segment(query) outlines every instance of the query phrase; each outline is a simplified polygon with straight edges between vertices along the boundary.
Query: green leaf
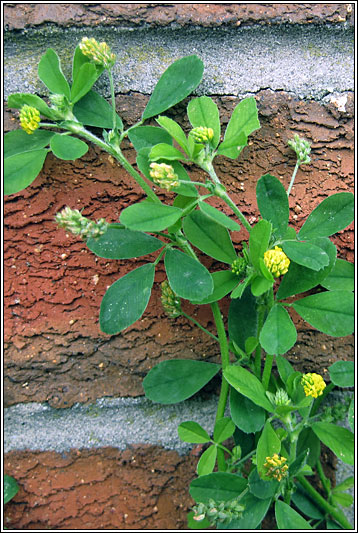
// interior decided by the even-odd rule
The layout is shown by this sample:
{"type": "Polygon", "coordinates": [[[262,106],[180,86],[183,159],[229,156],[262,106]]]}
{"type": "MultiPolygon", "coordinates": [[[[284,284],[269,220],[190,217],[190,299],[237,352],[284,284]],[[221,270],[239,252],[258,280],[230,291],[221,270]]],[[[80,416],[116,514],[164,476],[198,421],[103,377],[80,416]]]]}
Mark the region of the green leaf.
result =
{"type": "Polygon", "coordinates": [[[192,301],[193,303],[197,303],[201,305],[210,303],[215,302],[220,300],[224,297],[236,286],[237,282],[237,276],[229,270],[225,270],[212,273],[211,275],[214,285],[214,289],[212,294],[203,299],[199,301],[192,301]]]}
{"type": "Polygon", "coordinates": [[[22,129],[7,132],[4,137],[4,157],[6,158],[21,153],[35,150],[43,148],[49,144],[50,140],[55,132],[38,129],[33,134],[29,135],[22,129]]]}
{"type": "Polygon", "coordinates": [[[268,354],[282,354],[287,352],[295,343],[297,339],[297,334],[296,329],[287,311],[279,304],[275,304],[271,309],[268,315],[260,333],[259,340],[262,347],[268,354]]]}
{"type": "Polygon", "coordinates": [[[152,368],[143,381],[143,386],[146,397],[155,402],[165,404],[172,404],[180,402],[192,396],[201,389],[217,374],[220,369],[220,365],[201,361],[180,359],[174,359],[172,360],[164,361],[152,368]]]}
{"type": "Polygon", "coordinates": [[[180,59],[171,64],[166,70],[160,78],[143,113],[142,118],[144,120],[159,114],[177,104],[189,95],[199,84],[203,75],[204,67],[203,62],[195,55],[191,55],[180,59]]]}
{"type": "Polygon", "coordinates": [[[306,464],[309,456],[310,451],[311,450],[307,449],[298,454],[295,460],[290,464],[289,469],[289,474],[291,478],[300,473],[306,464]]]}
{"type": "Polygon", "coordinates": [[[8,195],[16,193],[24,189],[32,183],[41,171],[48,151],[43,149],[38,149],[10,156],[4,160],[4,194],[8,195]]]}
{"type": "Polygon", "coordinates": [[[193,529],[202,529],[206,530],[206,529],[210,528],[211,524],[207,518],[203,518],[203,519],[199,521],[194,519],[195,514],[193,510],[187,514],[187,522],[188,528],[193,529]]]}
{"type": "Polygon", "coordinates": [[[192,443],[205,443],[210,442],[210,437],[204,428],[201,427],[197,422],[193,421],[187,421],[182,423],[178,427],[178,434],[181,440],[185,442],[192,443]]]}
{"type": "Polygon", "coordinates": [[[335,264],[330,272],[324,279],[320,284],[325,288],[329,290],[347,290],[354,291],[354,265],[351,263],[342,259],[337,259],[335,264]]]}
{"type": "Polygon", "coordinates": [[[215,466],[217,455],[217,446],[212,445],[205,450],[201,456],[197,465],[197,472],[198,476],[201,476],[209,474],[213,471],[215,466]]]}
{"type": "Polygon", "coordinates": [[[300,432],[297,443],[297,454],[299,455],[303,452],[309,449],[309,454],[307,460],[307,464],[314,468],[320,456],[320,441],[311,428],[305,428],[300,432]]]}
{"type": "Polygon", "coordinates": [[[292,241],[285,241],[282,245],[283,250],[288,257],[296,263],[300,265],[317,271],[329,265],[329,255],[320,247],[308,242],[292,241]]]}
{"type": "Polygon", "coordinates": [[[333,492],[332,497],[332,503],[341,505],[344,507],[350,507],[353,503],[354,500],[352,495],[342,492],[333,492]]]}
{"type": "Polygon", "coordinates": [[[332,492],[339,492],[351,489],[352,488],[355,486],[355,481],[354,476],[350,476],[343,481],[335,486],[332,492]]]}
{"type": "Polygon", "coordinates": [[[148,304],[154,279],[155,268],[153,263],[148,263],[133,270],[112,284],[107,290],[102,300],[100,310],[100,327],[103,332],[112,335],[120,332],[128,327],[139,319],[144,312],[148,304]]]}
{"type": "Polygon", "coordinates": [[[49,48],[40,60],[38,67],[38,75],[41,80],[52,93],[65,95],[70,101],[70,87],[61,69],[60,60],[54,49],[49,48]]]}
{"type": "MultiPolygon", "coordinates": [[[[180,147],[188,154],[189,151],[187,143],[187,137],[182,129],[179,124],[173,120],[167,117],[163,116],[158,116],[156,121],[161,127],[165,129],[169,136],[176,140],[180,147]]],[[[166,142],[169,144],[171,143],[167,141],[160,141],[162,142],[166,142]]]]}
{"type": "Polygon", "coordinates": [[[152,161],[157,161],[161,159],[172,161],[175,160],[185,160],[185,156],[180,151],[170,144],[161,143],[152,147],[152,148],[149,154],[149,159],[152,161]]]}
{"type": "Polygon", "coordinates": [[[330,236],[347,227],[354,220],[354,195],[349,192],[342,192],[333,195],[322,201],[311,213],[297,235],[300,240],[305,240],[320,237],[330,236]]]}
{"type": "Polygon", "coordinates": [[[355,419],[355,413],[354,396],[351,401],[349,406],[348,413],[347,417],[348,423],[352,431],[355,431],[355,419]]]}
{"type": "Polygon", "coordinates": [[[39,110],[40,114],[47,117],[55,120],[59,118],[58,114],[47,105],[41,98],[36,95],[24,93],[15,93],[10,95],[8,99],[8,108],[20,108],[24,105],[28,105],[34,107],[39,110]]]}
{"type": "Polygon", "coordinates": [[[98,77],[98,72],[95,65],[89,62],[83,64],[80,69],[75,79],[71,88],[71,101],[73,105],[80,100],[89,92],[96,81],[98,77]]]}
{"type": "Polygon", "coordinates": [[[258,333],[258,316],[256,299],[252,294],[250,289],[246,288],[242,294],[241,298],[233,299],[230,304],[228,318],[229,339],[234,342],[245,352],[245,342],[248,337],[257,337],[258,333]],[[243,329],[242,324],[246,324],[243,329]]]}
{"type": "Polygon", "coordinates": [[[254,97],[248,97],[243,100],[235,107],[225,132],[224,141],[219,145],[217,153],[235,159],[240,153],[242,149],[247,143],[247,137],[254,131],[260,128],[260,124],[258,118],[258,113],[254,97]]]}
{"type": "MultiPolygon", "coordinates": [[[[236,288],[232,291],[231,296],[232,299],[241,299],[245,291],[251,282],[255,279],[256,275],[253,273],[251,273],[241,282],[238,284],[236,288]]],[[[252,294],[251,289],[249,292],[252,294]]]]}
{"type": "Polygon", "coordinates": [[[129,230],[115,224],[110,224],[106,233],[97,238],[89,238],[86,244],[90,250],[100,257],[111,259],[126,259],[144,256],[157,250],[163,247],[164,243],[154,237],[141,232],[129,230]]]}
{"type": "Polygon", "coordinates": [[[230,390],[230,411],[232,419],[236,426],[242,431],[246,433],[255,433],[261,430],[265,422],[266,417],[265,410],[261,407],[257,405],[247,397],[241,394],[235,389],[231,387],[230,390]]]}
{"type": "Polygon", "coordinates": [[[137,152],[144,148],[151,148],[158,144],[165,144],[170,145],[172,141],[170,136],[167,132],[160,128],[153,126],[139,126],[132,129],[128,132],[128,136],[134,147],[137,152]]]}
{"type": "Polygon", "coordinates": [[[4,475],[4,504],[8,503],[17,493],[19,491],[19,487],[15,479],[12,477],[8,475],[4,475]]]}
{"type": "Polygon", "coordinates": [[[216,421],[214,428],[214,432],[213,439],[216,443],[221,443],[223,442],[232,436],[235,430],[235,425],[233,421],[232,421],[230,417],[223,417],[216,421]]]}
{"type": "Polygon", "coordinates": [[[324,515],[320,510],[316,503],[310,499],[306,492],[305,492],[298,486],[296,486],[296,489],[292,495],[292,500],[296,507],[304,514],[310,518],[317,519],[322,519],[324,515]]]}
{"type": "Polygon", "coordinates": [[[213,128],[214,136],[210,143],[213,148],[216,148],[220,140],[220,119],[218,107],[210,97],[202,96],[201,97],[193,99],[189,102],[187,109],[188,118],[193,128],[200,127],[204,127],[213,128]]]}
{"type": "Polygon", "coordinates": [[[191,482],[189,491],[192,498],[197,502],[208,503],[210,499],[220,502],[221,501],[229,501],[235,498],[244,491],[247,485],[247,480],[238,475],[224,472],[215,472],[195,479],[191,482]]]}
{"type": "Polygon", "coordinates": [[[233,529],[239,531],[248,531],[254,529],[258,529],[268,510],[271,503],[271,498],[263,500],[256,497],[249,492],[239,501],[245,508],[241,518],[233,520],[229,523],[225,522],[225,524],[221,523],[217,523],[216,529],[225,529],[223,530],[233,529]]]}
{"type": "Polygon", "coordinates": [[[279,454],[281,449],[281,442],[279,438],[268,420],[267,420],[257,444],[257,452],[256,456],[257,462],[257,469],[259,474],[262,479],[269,479],[266,474],[266,471],[263,465],[266,463],[266,457],[272,457],[275,453],[279,454]]]}
{"type": "Polygon", "coordinates": [[[83,156],[88,150],[88,145],[84,142],[78,138],[66,135],[58,134],[56,133],[51,139],[50,143],[50,147],[54,155],[60,159],[65,160],[74,160],[79,158],[83,156]]]}
{"type": "Polygon", "coordinates": [[[271,481],[261,479],[256,468],[250,472],[248,480],[248,485],[251,493],[256,497],[262,500],[264,500],[268,498],[272,498],[275,494],[279,486],[279,482],[275,480],[271,481]]]}
{"type": "Polygon", "coordinates": [[[292,366],[289,361],[280,355],[276,355],[276,362],[278,371],[282,381],[285,384],[289,376],[295,372],[294,368],[292,366]]]}
{"type": "Polygon", "coordinates": [[[256,404],[271,412],[275,411],[270,401],[266,398],[265,390],[260,381],[249,371],[242,367],[230,365],[224,370],[223,375],[230,385],[240,393],[253,401],[256,404]]]}
{"type": "Polygon", "coordinates": [[[273,231],[276,237],[284,237],[287,230],[289,215],[289,207],[287,194],[281,182],[275,177],[267,173],[258,180],[256,190],[257,202],[259,210],[263,219],[264,219],[272,223],[273,231]]]}
{"type": "Polygon", "coordinates": [[[183,225],[184,232],[189,241],[200,250],[210,256],[219,261],[230,264],[235,260],[237,256],[228,232],[229,231],[220,224],[197,209],[184,218],[183,225]]]}
{"type": "MultiPolygon", "coordinates": [[[[83,124],[95,127],[111,129],[113,126],[112,108],[108,102],[99,94],[94,91],[90,90],[74,105],[73,112],[77,119],[83,124]]],[[[118,115],[116,115],[116,125],[119,130],[123,130],[123,125],[122,121],[118,115]]]]}
{"type": "Polygon", "coordinates": [[[256,275],[253,279],[252,283],[251,284],[251,290],[252,294],[256,297],[260,296],[269,290],[272,286],[274,282],[269,280],[265,277],[258,275],[256,275]]]}
{"type": "Polygon", "coordinates": [[[335,246],[329,239],[324,237],[325,238],[318,238],[311,241],[314,244],[318,246],[326,252],[330,261],[328,266],[318,271],[313,270],[299,265],[292,261],[291,262],[288,271],[282,279],[276,295],[278,300],[307,291],[321,283],[326,277],[332,269],[335,263],[336,259],[337,250],[335,246]]]}
{"type": "Polygon", "coordinates": [[[278,529],[288,530],[293,529],[297,530],[308,529],[313,529],[311,525],[303,517],[287,504],[280,500],[277,500],[275,506],[275,515],[278,529]]]}
{"type": "Polygon", "coordinates": [[[343,387],[354,387],[355,376],[354,375],[354,361],[337,361],[328,368],[331,380],[336,386],[343,387]]]}
{"type": "MultiPolygon", "coordinates": [[[[91,63],[91,59],[87,56],[83,54],[80,48],[80,45],[78,45],[75,50],[73,58],[72,71],[72,78],[73,82],[75,81],[80,72],[83,65],[89,63],[91,63]]],[[[105,68],[101,65],[94,65],[97,71],[97,77],[98,77],[104,72],[105,68]]]]}
{"type": "Polygon", "coordinates": [[[262,258],[266,250],[268,249],[271,235],[272,228],[272,224],[270,222],[263,219],[258,222],[252,229],[250,233],[249,242],[249,251],[250,259],[254,267],[260,272],[260,264],[259,259],[262,258]]]}
{"type": "Polygon", "coordinates": [[[336,454],[337,457],[347,464],[354,465],[354,434],[345,428],[334,424],[323,422],[314,422],[311,427],[314,432],[321,441],[336,454]]]}
{"type": "Polygon", "coordinates": [[[199,202],[199,207],[202,212],[213,219],[218,223],[227,228],[231,231],[240,231],[240,225],[235,221],[230,218],[222,212],[217,209],[209,204],[203,201],[199,202]]]}
{"type": "Polygon", "coordinates": [[[293,303],[292,306],[300,316],[312,326],[322,332],[335,337],[346,336],[351,334],[354,330],[354,296],[352,292],[348,291],[329,291],[308,296],[293,303]]]}
{"type": "Polygon", "coordinates": [[[208,296],[213,292],[213,281],[209,272],[199,261],[178,250],[169,248],[166,253],[164,263],[169,283],[172,289],[179,297],[195,301],[208,296]]]}
{"type": "Polygon", "coordinates": [[[120,219],[121,223],[130,229],[135,230],[152,232],[165,230],[168,227],[174,224],[182,215],[182,210],[172,206],[155,204],[144,201],[139,203],[133,204],[126,208],[121,212],[120,219]]]}

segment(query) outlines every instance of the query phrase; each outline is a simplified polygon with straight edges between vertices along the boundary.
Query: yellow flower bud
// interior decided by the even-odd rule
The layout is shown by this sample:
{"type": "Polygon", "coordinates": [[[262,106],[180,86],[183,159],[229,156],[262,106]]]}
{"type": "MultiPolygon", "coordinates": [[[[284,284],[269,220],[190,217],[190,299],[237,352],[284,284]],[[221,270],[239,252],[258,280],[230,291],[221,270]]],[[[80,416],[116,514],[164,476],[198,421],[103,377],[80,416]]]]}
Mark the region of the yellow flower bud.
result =
{"type": "Polygon", "coordinates": [[[107,69],[112,68],[116,60],[116,54],[112,53],[110,47],[104,42],[98,43],[95,38],[90,38],[84,37],[81,42],[79,46],[83,54],[88,57],[96,64],[101,65],[107,69]]]}
{"type": "Polygon", "coordinates": [[[289,265],[290,261],[286,255],[279,246],[275,246],[275,248],[270,250],[266,251],[264,255],[264,262],[266,266],[273,276],[277,278],[278,277],[285,274],[288,270],[289,265]]]}
{"type": "Polygon", "coordinates": [[[211,128],[201,126],[199,127],[194,128],[190,131],[190,135],[194,138],[195,142],[200,143],[208,143],[213,139],[214,133],[213,129],[211,128]]]}
{"type": "Polygon", "coordinates": [[[308,373],[303,375],[301,382],[306,396],[312,396],[314,399],[323,394],[323,390],[325,389],[326,385],[323,379],[319,374],[313,373],[308,373]]]}
{"type": "Polygon", "coordinates": [[[175,174],[173,167],[164,163],[151,163],[150,166],[151,170],[150,171],[150,175],[153,179],[154,183],[158,184],[161,187],[169,191],[173,188],[179,186],[180,183],[177,174],[175,174]]]}
{"type": "Polygon", "coordinates": [[[266,463],[263,465],[266,470],[266,475],[270,478],[278,480],[276,481],[280,481],[287,476],[288,466],[286,463],[287,459],[281,455],[281,457],[276,453],[271,457],[266,457],[266,463]]]}
{"type": "Polygon", "coordinates": [[[35,108],[31,106],[25,105],[21,107],[20,114],[20,123],[23,130],[28,134],[33,134],[39,126],[40,120],[40,112],[35,108]]]}

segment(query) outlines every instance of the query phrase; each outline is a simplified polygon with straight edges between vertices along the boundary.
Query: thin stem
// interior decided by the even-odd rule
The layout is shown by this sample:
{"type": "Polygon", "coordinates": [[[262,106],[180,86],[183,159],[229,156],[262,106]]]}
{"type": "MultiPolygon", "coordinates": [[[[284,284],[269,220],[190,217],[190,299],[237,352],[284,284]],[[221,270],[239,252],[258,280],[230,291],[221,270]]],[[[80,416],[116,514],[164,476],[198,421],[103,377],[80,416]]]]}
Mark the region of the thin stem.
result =
{"type": "MultiPolygon", "coordinates": [[[[223,371],[229,364],[229,351],[224,324],[219,306],[217,302],[210,303],[217,330],[220,346],[222,366],[223,371]]],[[[229,385],[223,375],[222,377],[222,381],[215,422],[224,417],[225,410],[229,391],[229,385]]],[[[226,471],[226,463],[223,450],[218,449],[217,461],[219,471],[226,471]]]]}
{"type": "MultiPolygon", "coordinates": [[[[261,346],[259,343],[255,351],[254,371],[257,378],[261,380],[261,355],[262,351],[261,346]]],[[[259,337],[262,328],[264,323],[264,318],[266,307],[264,304],[262,304],[258,306],[258,322],[257,337],[259,337]]]]}
{"type": "Polygon", "coordinates": [[[117,126],[116,115],[115,95],[113,77],[112,73],[110,69],[107,69],[110,83],[111,96],[112,108],[112,129],[115,130],[117,126]]]}
{"type": "Polygon", "coordinates": [[[297,479],[302,486],[314,501],[323,509],[332,516],[335,521],[345,529],[351,530],[353,527],[340,509],[338,509],[327,502],[312,486],[306,479],[302,474],[297,476],[297,479]]]}
{"type": "Polygon", "coordinates": [[[269,389],[268,388],[271,373],[274,357],[274,355],[266,354],[265,363],[262,378],[262,384],[265,390],[269,389]]]}
{"type": "Polygon", "coordinates": [[[294,183],[297,172],[300,165],[299,159],[296,163],[291,179],[287,192],[287,196],[289,196],[294,183]]]}
{"type": "Polygon", "coordinates": [[[144,191],[147,195],[153,202],[161,204],[160,200],[143,178],[133,167],[126,159],[118,148],[114,155],[121,164],[126,171],[131,175],[144,191]]]}
{"type": "Polygon", "coordinates": [[[320,459],[318,459],[316,464],[317,472],[319,476],[322,483],[322,485],[324,489],[328,496],[330,493],[330,486],[327,478],[324,473],[320,459]]]}
{"type": "Polygon", "coordinates": [[[182,310],[182,315],[186,318],[192,322],[200,329],[206,333],[211,337],[218,342],[220,342],[218,337],[217,337],[205,328],[198,322],[192,317],[188,315],[184,312],[182,310]]]}

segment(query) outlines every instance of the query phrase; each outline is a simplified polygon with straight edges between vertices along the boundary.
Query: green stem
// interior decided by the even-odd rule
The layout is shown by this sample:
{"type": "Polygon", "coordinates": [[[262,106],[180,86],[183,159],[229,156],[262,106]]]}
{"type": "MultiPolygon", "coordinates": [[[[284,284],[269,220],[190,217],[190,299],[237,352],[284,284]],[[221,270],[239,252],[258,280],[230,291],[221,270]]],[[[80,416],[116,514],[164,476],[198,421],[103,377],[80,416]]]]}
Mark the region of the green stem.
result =
{"type": "Polygon", "coordinates": [[[115,96],[114,85],[112,73],[110,69],[107,69],[110,83],[111,96],[112,108],[112,127],[113,131],[115,130],[117,126],[116,122],[116,113],[115,96]]]}
{"type": "Polygon", "coordinates": [[[198,322],[192,317],[188,315],[184,312],[182,310],[182,315],[189,320],[194,323],[197,327],[203,331],[211,337],[218,342],[219,342],[219,338],[217,337],[205,328],[198,322]]]}
{"type": "MultiPolygon", "coordinates": [[[[254,371],[257,378],[261,380],[261,355],[262,351],[261,346],[259,343],[255,351],[254,371]]],[[[258,323],[257,336],[259,337],[262,328],[264,323],[264,318],[266,309],[266,305],[262,304],[261,304],[259,305],[258,306],[258,323]]]]}
{"type": "Polygon", "coordinates": [[[327,494],[328,497],[330,493],[330,486],[326,476],[325,476],[321,463],[320,459],[318,459],[316,464],[317,472],[319,476],[322,483],[322,485],[324,489],[327,494]]]}
{"type": "Polygon", "coordinates": [[[265,390],[269,389],[268,388],[271,373],[274,357],[274,355],[266,354],[265,363],[262,378],[262,384],[265,390]]]}
{"type": "Polygon", "coordinates": [[[302,474],[297,476],[297,479],[302,486],[313,500],[323,509],[330,514],[333,519],[345,529],[351,530],[353,527],[347,519],[341,510],[336,508],[326,501],[312,486],[306,479],[302,474]]]}
{"type": "Polygon", "coordinates": [[[289,186],[287,192],[287,196],[289,196],[294,183],[297,172],[301,162],[297,161],[293,172],[289,186]]]}
{"type": "MultiPolygon", "coordinates": [[[[251,230],[251,226],[244,215],[242,213],[226,192],[222,191],[219,196],[219,197],[223,199],[224,201],[232,210],[239,219],[243,225],[249,233],[251,230]]],[[[212,163],[206,165],[205,170],[207,171],[214,182],[219,185],[222,186],[220,181],[216,174],[212,163]]]]}
{"type": "MultiPolygon", "coordinates": [[[[229,364],[229,351],[224,324],[218,302],[214,302],[210,304],[217,330],[220,346],[222,366],[223,371],[229,364]]],[[[215,422],[224,417],[225,410],[229,391],[229,385],[223,375],[222,377],[222,381],[215,422]]],[[[226,471],[226,463],[223,450],[218,449],[217,461],[219,471],[226,471]]]]}

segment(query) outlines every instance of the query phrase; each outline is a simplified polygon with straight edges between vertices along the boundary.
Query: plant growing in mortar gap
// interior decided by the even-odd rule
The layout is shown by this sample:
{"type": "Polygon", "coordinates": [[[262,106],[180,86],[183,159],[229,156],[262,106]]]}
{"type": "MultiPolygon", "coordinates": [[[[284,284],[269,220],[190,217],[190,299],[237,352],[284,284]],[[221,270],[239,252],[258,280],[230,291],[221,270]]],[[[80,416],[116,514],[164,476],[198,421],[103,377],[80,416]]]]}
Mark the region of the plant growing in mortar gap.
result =
{"type": "Polygon", "coordinates": [[[5,194],[14,194],[29,186],[39,173],[48,152],[66,161],[81,157],[88,149],[87,141],[94,143],[115,158],[142,188],[147,198],[122,210],[119,223],[93,222],[69,207],[56,216],[59,225],[84,238],[89,249],[99,257],[118,260],[141,257],[158,252],[156,259],[136,268],[112,284],[104,294],[100,310],[100,328],[110,335],[118,334],[140,318],[148,305],[157,264],[163,260],[167,279],[162,285],[162,304],[169,317],[184,316],[217,341],[222,363],[177,359],[159,363],[145,377],[143,385],[146,396],[156,403],[171,404],[190,398],[221,371],[222,382],[214,428],[211,435],[195,421],[185,421],[177,429],[182,441],[207,445],[197,464],[197,478],[190,484],[190,494],[197,503],[188,517],[189,528],[257,529],[273,505],[278,529],[352,528],[341,508],[352,503],[346,490],[353,485],[350,477],[333,490],[319,462],[321,441],[344,462],[352,465],[354,456],[353,433],[335,423],[346,416],[353,431],[353,404],[318,410],[323,398],[335,387],[353,387],[353,363],[339,360],[328,369],[331,382],[328,386],[318,374],[297,372],[283,356],[296,342],[296,328],[290,316],[291,307],[314,328],[334,337],[350,335],[353,330],[353,265],[336,257],[337,251],[329,237],[348,226],[353,220],[353,195],[347,191],[326,197],[308,216],[298,233],[289,224],[288,196],[300,164],[309,164],[310,145],[296,135],[289,144],[297,155],[297,163],[287,192],[277,178],[267,173],[258,180],[256,192],[261,219],[252,226],[230,197],[212,165],[217,154],[235,160],[246,145],[250,134],[261,127],[254,97],[245,98],[235,107],[222,139],[219,111],[212,99],[206,96],[191,99],[186,110],[192,129],[187,136],[179,124],[162,113],[188,96],[201,82],[204,66],[195,54],[173,62],[160,78],[138,123],[126,130],[116,112],[112,73],[115,57],[107,45],[85,37],[74,52],[71,83],[64,77],[56,51],[48,49],[39,63],[38,75],[50,92],[50,105],[36,95],[19,93],[9,96],[8,106],[20,109],[21,129],[5,135],[5,194]],[[213,334],[182,310],[181,299],[211,307],[217,334],[213,334]],[[91,88],[104,71],[110,77],[111,105],[91,88]],[[239,255],[231,241],[231,232],[240,230],[241,224],[250,234],[239,255]],[[207,174],[206,181],[192,182],[182,163],[194,163],[207,174]],[[129,163],[120,147],[127,136],[137,152],[136,168],[129,163]],[[211,273],[200,261],[203,254],[224,264],[221,270],[211,273]],[[226,330],[218,302],[227,294],[231,299],[226,330]],[[232,210],[232,218],[212,206],[209,199],[217,197],[232,210]],[[308,479],[317,471],[325,493],[318,493],[308,479]],[[162,202],[163,191],[175,192],[174,201],[162,202]],[[155,117],[158,126],[143,125],[146,120],[155,117]],[[102,137],[95,135],[88,127],[102,128],[102,137]],[[270,372],[275,359],[279,375],[270,372]],[[229,401],[230,416],[223,415],[229,401]],[[227,445],[226,440],[233,439],[233,446],[227,445]]]}

